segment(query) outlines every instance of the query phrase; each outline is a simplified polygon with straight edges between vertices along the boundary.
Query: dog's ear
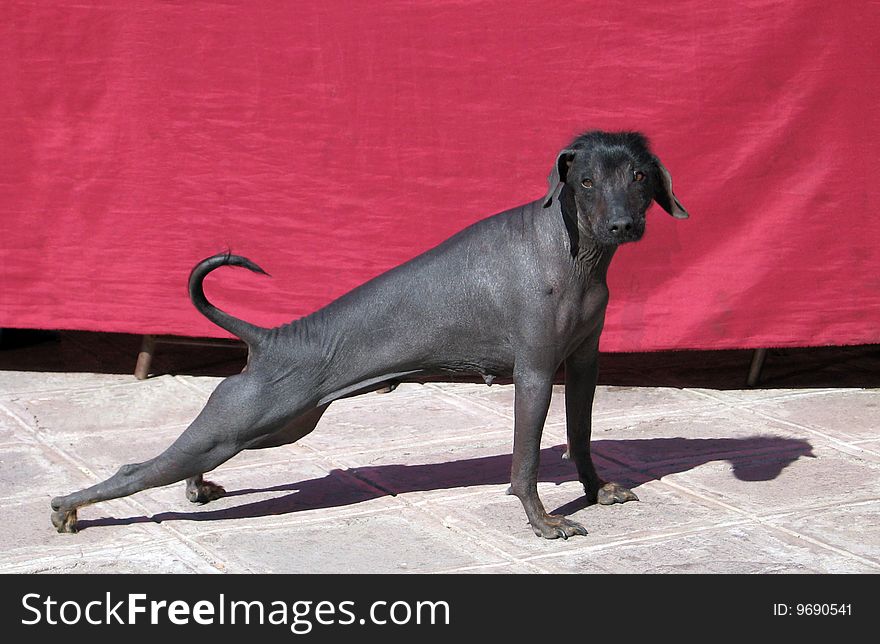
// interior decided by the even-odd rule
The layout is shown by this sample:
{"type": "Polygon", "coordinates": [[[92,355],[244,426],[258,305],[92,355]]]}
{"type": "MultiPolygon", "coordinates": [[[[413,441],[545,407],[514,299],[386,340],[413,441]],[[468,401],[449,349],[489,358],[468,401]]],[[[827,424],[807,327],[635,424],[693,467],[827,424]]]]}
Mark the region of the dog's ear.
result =
{"type": "Polygon", "coordinates": [[[558,155],[555,163],[548,177],[548,181],[549,187],[548,192],[544,199],[543,206],[545,208],[549,207],[552,203],[553,199],[557,198],[566,180],[568,170],[573,160],[576,151],[572,149],[564,149],[558,155]]]}
{"type": "Polygon", "coordinates": [[[654,199],[664,210],[677,219],[686,219],[690,216],[673,192],[672,185],[672,179],[669,172],[658,158],[654,155],[653,160],[657,170],[657,179],[655,183],[654,195],[654,199]]]}

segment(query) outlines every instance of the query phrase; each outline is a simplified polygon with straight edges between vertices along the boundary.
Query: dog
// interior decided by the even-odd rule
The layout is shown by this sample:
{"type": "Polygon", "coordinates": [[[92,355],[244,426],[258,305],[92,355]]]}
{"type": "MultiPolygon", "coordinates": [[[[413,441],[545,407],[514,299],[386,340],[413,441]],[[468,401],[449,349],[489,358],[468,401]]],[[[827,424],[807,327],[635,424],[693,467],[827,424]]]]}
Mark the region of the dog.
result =
{"type": "Polygon", "coordinates": [[[312,314],[276,328],[260,328],[221,311],[206,299],[202,285],[207,274],[221,266],[239,266],[261,274],[263,270],[249,259],[227,253],[205,259],[194,268],[189,279],[189,294],[196,308],[210,320],[243,340],[249,348],[245,370],[221,382],[195,420],[170,447],[150,461],[122,466],[112,477],[91,487],[51,501],[53,526],[60,532],[75,532],[78,507],[185,480],[188,499],[201,504],[222,496],[224,489],[202,477],[241,451],[292,443],[312,431],[328,405],[340,398],[394,385],[409,378],[479,374],[489,385],[494,378],[511,379],[514,385],[514,442],[509,493],[519,497],[534,533],[549,540],[587,534],[583,526],[567,517],[547,514],[537,492],[540,442],[556,372],[564,366],[568,451],[589,500],[603,505],[638,500],[631,490],[598,477],[590,455],[591,411],[597,377],[598,346],[608,300],[607,269],[618,246],[642,238],[648,208],[654,201],[675,218],[685,219],[689,215],[672,191],[672,178],[640,133],[590,131],[575,138],[556,158],[545,197],[479,221],[429,251],[369,281],[312,314]]]}

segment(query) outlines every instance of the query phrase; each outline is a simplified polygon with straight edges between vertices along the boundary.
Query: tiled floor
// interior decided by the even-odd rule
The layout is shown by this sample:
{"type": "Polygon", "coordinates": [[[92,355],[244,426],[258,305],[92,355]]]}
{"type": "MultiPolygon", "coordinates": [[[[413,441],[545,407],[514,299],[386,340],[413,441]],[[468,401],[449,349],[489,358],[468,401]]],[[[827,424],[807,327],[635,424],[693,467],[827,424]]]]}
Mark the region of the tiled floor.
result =
{"type": "Polygon", "coordinates": [[[169,444],[194,417],[222,376],[240,369],[242,352],[232,349],[161,348],[154,367],[161,375],[137,382],[130,374],[138,338],[68,332],[46,342],[0,352],[0,572],[586,572],[818,572],[880,572],[880,350],[876,347],[771,352],[761,389],[742,390],[749,352],[605,356],[595,408],[593,453],[602,476],[632,486],[641,502],[608,507],[585,505],[572,465],[561,458],[565,436],[561,385],[556,393],[545,430],[539,491],[548,510],[566,513],[587,527],[589,536],[549,542],[533,536],[518,500],[504,494],[511,465],[512,387],[471,384],[404,384],[388,395],[370,394],[333,403],[314,433],[292,446],[242,453],[210,475],[230,493],[207,506],[192,506],[180,484],[81,509],[79,534],[57,535],[49,524],[49,498],[105,479],[122,464],[148,459],[169,444]]]}

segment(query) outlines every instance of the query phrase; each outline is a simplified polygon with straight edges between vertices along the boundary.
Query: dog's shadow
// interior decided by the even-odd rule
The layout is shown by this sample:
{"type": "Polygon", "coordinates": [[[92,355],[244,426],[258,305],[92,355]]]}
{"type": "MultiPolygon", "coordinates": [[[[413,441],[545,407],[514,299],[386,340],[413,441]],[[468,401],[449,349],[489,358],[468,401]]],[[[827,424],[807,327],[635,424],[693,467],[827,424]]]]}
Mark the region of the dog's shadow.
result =
{"type": "MultiPolygon", "coordinates": [[[[206,521],[273,516],[318,509],[346,506],[389,495],[457,488],[507,484],[510,478],[511,455],[506,454],[446,462],[415,465],[383,465],[330,471],[326,476],[272,487],[229,490],[225,496],[233,497],[259,493],[290,492],[280,496],[222,509],[159,513],[150,517],[106,518],[79,521],[76,526],[81,530],[91,527],[172,521],[206,521]]],[[[736,478],[745,481],[765,481],[774,479],[789,465],[802,457],[813,457],[811,444],[805,440],[766,436],[756,436],[744,439],[704,439],[666,438],[592,441],[592,453],[601,459],[597,465],[600,476],[632,488],[668,475],[689,470],[713,461],[728,461],[736,478]]],[[[564,446],[542,449],[539,480],[558,484],[577,480],[574,464],[562,458],[564,446]]],[[[590,505],[585,496],[581,495],[572,501],[551,511],[555,514],[571,514],[590,505]]]]}

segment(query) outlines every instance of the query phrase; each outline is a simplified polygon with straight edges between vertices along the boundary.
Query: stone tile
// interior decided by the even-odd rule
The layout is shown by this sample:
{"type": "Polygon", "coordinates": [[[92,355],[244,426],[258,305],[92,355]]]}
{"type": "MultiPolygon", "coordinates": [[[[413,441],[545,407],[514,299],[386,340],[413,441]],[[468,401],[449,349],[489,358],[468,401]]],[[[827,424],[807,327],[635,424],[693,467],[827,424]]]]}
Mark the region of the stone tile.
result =
{"type": "Polygon", "coordinates": [[[126,432],[137,429],[152,431],[171,426],[188,425],[203,407],[207,398],[170,377],[163,377],[144,381],[134,381],[127,385],[30,394],[23,394],[7,400],[4,404],[42,435],[55,439],[116,431],[126,432]]]}
{"type": "Polygon", "coordinates": [[[478,410],[470,410],[461,405],[452,404],[447,398],[437,395],[435,390],[421,385],[407,384],[388,394],[371,393],[334,402],[325,413],[314,432],[299,441],[313,449],[330,453],[350,453],[389,449],[398,445],[454,436],[471,435],[506,427],[508,423],[478,410]]]}
{"type": "Polygon", "coordinates": [[[0,402],[0,444],[12,442],[32,442],[32,435],[6,410],[2,407],[2,402],[0,402]]]}
{"type": "MultiPolygon", "coordinates": [[[[495,384],[488,386],[483,384],[463,383],[431,383],[428,387],[441,394],[457,400],[458,404],[468,407],[472,404],[474,409],[483,409],[500,418],[512,423],[514,406],[514,386],[510,384],[495,384]]],[[[564,401],[562,397],[562,387],[554,386],[550,409],[548,413],[548,422],[558,422],[559,418],[564,419],[564,401]]]]}
{"type": "Polygon", "coordinates": [[[223,552],[228,561],[259,573],[384,573],[431,572],[452,568],[504,562],[502,558],[479,548],[469,539],[451,530],[425,521],[418,510],[400,509],[393,512],[354,516],[329,518],[321,523],[298,526],[294,525],[256,531],[219,532],[197,537],[196,541],[215,551],[223,552]]]}
{"type": "MultiPolygon", "coordinates": [[[[0,566],[0,572],[17,571],[22,565],[26,568],[23,572],[50,570],[61,559],[79,560],[94,557],[118,557],[115,552],[129,548],[136,550],[151,542],[167,540],[167,535],[152,534],[136,526],[112,526],[102,530],[85,530],[76,534],[58,534],[50,522],[50,495],[43,493],[28,499],[4,501],[0,506],[0,542],[4,543],[0,566]]],[[[110,501],[103,507],[111,512],[124,511],[125,503],[120,501],[110,501]]]]}
{"type": "Polygon", "coordinates": [[[137,382],[132,374],[108,374],[94,373],[85,375],[80,373],[58,372],[0,371],[0,400],[42,393],[97,389],[122,385],[130,385],[137,382]]]}
{"type": "Polygon", "coordinates": [[[880,388],[859,390],[836,391],[824,395],[802,396],[794,396],[767,400],[754,407],[758,411],[779,419],[814,428],[845,440],[856,440],[880,438],[880,388]]]}
{"type": "Polygon", "coordinates": [[[814,451],[815,458],[795,457],[793,453],[784,451],[737,455],[729,460],[694,461],[690,466],[682,462],[677,473],[665,474],[667,470],[653,471],[656,476],[664,475],[663,479],[751,513],[762,514],[834,503],[880,498],[880,464],[859,458],[830,448],[820,447],[814,451]]]}
{"type": "Polygon", "coordinates": [[[714,402],[684,389],[668,387],[632,387],[599,385],[596,391],[593,410],[594,418],[611,417],[654,416],[685,408],[693,411],[714,406],[714,402]]]}
{"type": "Polygon", "coordinates": [[[632,543],[622,543],[538,559],[529,560],[555,572],[576,572],[585,566],[598,566],[617,573],[660,574],[676,573],[729,574],[808,573],[862,573],[877,572],[872,566],[757,524],[749,523],[632,543]]]}
{"type": "Polygon", "coordinates": [[[869,502],[812,510],[769,519],[768,524],[777,525],[807,536],[827,544],[872,560],[879,564],[876,572],[880,572],[880,506],[880,499],[869,502]]]}
{"type": "MultiPolygon", "coordinates": [[[[681,409],[682,405],[687,405],[689,409],[710,408],[715,404],[711,400],[678,388],[656,387],[600,386],[596,390],[593,409],[593,417],[633,417],[650,416],[681,409]]],[[[513,419],[514,389],[513,385],[494,385],[490,387],[472,384],[432,384],[445,394],[466,400],[471,400],[476,404],[485,406],[501,416],[509,419],[513,419]]],[[[550,425],[565,423],[564,385],[555,385],[546,423],[550,425]]]]}
{"type": "Polygon", "coordinates": [[[0,498],[4,499],[31,498],[48,495],[52,496],[63,493],[86,483],[87,479],[71,465],[54,454],[37,445],[29,444],[8,444],[0,446],[0,498]]]}
{"type": "Polygon", "coordinates": [[[115,473],[121,465],[142,462],[158,455],[174,442],[183,430],[183,425],[151,431],[147,430],[123,432],[113,429],[101,430],[97,433],[77,434],[61,432],[44,435],[45,443],[51,448],[61,450],[73,457],[98,479],[104,479],[115,473]]]}
{"type": "MultiPolygon", "coordinates": [[[[424,509],[442,517],[444,521],[492,544],[510,556],[521,559],[564,551],[574,551],[598,544],[639,537],[647,537],[658,532],[680,529],[684,527],[709,526],[721,522],[742,521],[742,515],[706,504],[697,499],[670,489],[655,481],[647,481],[634,474],[607,472],[608,478],[632,488],[641,500],[612,506],[586,505],[580,484],[572,481],[558,485],[539,483],[539,494],[548,512],[565,515],[583,525],[590,533],[585,537],[572,537],[566,541],[539,539],[529,526],[521,503],[514,497],[504,495],[502,490],[464,499],[450,499],[427,503],[424,509]]],[[[580,568],[573,568],[570,572],[596,572],[582,561],[580,568]]]]}

